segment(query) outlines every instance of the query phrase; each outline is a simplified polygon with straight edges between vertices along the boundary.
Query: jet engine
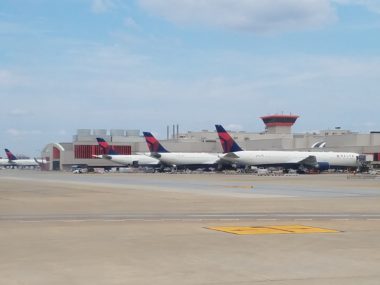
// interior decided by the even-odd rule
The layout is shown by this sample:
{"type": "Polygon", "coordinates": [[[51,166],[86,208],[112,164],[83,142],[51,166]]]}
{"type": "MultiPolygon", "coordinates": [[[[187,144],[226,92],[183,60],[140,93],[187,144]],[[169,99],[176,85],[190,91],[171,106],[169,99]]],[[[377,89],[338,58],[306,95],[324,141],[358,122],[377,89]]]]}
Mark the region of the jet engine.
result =
{"type": "Polygon", "coordinates": [[[318,167],[317,165],[318,170],[323,171],[328,170],[330,168],[330,164],[327,162],[318,162],[318,167]]]}

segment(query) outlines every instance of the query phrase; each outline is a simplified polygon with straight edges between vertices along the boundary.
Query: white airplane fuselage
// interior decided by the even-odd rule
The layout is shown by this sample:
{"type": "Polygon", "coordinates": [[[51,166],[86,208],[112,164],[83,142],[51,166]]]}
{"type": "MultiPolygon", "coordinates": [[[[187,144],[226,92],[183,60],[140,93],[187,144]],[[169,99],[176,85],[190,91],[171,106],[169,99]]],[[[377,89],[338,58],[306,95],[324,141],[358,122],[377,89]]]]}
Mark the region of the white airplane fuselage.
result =
{"type": "Polygon", "coordinates": [[[164,164],[172,166],[200,166],[198,167],[217,165],[220,160],[218,154],[208,153],[178,153],[180,152],[175,153],[168,152],[166,153],[158,153],[158,159],[164,164]]]}
{"type": "Polygon", "coordinates": [[[150,165],[154,166],[160,164],[160,161],[156,158],[145,155],[140,155],[136,154],[138,155],[111,155],[99,156],[102,158],[108,159],[116,163],[124,165],[132,165],[136,164],[141,165],[145,165],[149,166],[150,165]]]}
{"type": "MultiPolygon", "coordinates": [[[[9,165],[15,166],[30,167],[35,167],[39,166],[39,162],[38,164],[34,159],[18,159],[16,160],[11,160],[9,161],[9,165]]],[[[42,160],[41,163],[43,163],[42,160]]]]}
{"type": "Polygon", "coordinates": [[[7,166],[13,165],[9,162],[9,160],[8,159],[0,159],[0,166],[4,166],[2,167],[7,166]]]}
{"type": "Polygon", "coordinates": [[[301,161],[313,155],[318,163],[327,163],[331,167],[357,167],[357,160],[360,154],[348,152],[312,152],[290,151],[238,151],[232,153],[232,155],[227,154],[222,157],[225,160],[229,162],[247,166],[273,166],[280,165],[278,166],[295,165],[300,164],[301,161]]]}

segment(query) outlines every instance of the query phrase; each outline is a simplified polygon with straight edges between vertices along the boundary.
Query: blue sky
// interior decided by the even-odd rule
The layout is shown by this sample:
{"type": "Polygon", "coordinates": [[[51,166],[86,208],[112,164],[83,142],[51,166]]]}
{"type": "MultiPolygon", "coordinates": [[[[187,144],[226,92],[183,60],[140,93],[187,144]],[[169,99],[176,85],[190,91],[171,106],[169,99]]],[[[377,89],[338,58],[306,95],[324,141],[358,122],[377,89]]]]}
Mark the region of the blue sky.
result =
{"type": "Polygon", "coordinates": [[[182,131],[207,129],[212,130],[215,123],[221,123],[233,129],[251,131],[263,131],[263,125],[259,116],[276,113],[291,113],[301,115],[293,131],[300,132],[340,127],[361,132],[380,129],[380,1],[370,0],[173,0],[64,0],[60,1],[40,0],[1,0],[0,5],[0,95],[2,110],[0,114],[0,148],[8,147],[18,153],[37,155],[48,142],[70,141],[78,128],[134,129],[149,130],[164,138],[167,125],[179,124],[182,131]]]}

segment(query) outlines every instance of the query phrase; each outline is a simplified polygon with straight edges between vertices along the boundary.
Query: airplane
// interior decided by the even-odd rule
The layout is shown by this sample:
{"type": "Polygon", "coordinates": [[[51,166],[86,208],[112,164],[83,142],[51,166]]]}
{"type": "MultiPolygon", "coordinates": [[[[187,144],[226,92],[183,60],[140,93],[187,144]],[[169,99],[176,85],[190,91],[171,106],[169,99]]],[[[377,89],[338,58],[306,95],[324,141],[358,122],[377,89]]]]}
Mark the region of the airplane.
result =
{"type": "Polygon", "coordinates": [[[114,150],[112,148],[103,138],[96,138],[99,145],[103,150],[105,154],[103,155],[94,155],[94,157],[111,160],[112,161],[119,164],[127,166],[133,166],[135,167],[140,166],[155,167],[159,167],[160,163],[161,162],[157,159],[153,157],[146,155],[141,154],[133,155],[122,155],[118,153],[114,150]]]}
{"type": "Polygon", "coordinates": [[[37,158],[31,159],[20,159],[15,156],[9,149],[5,149],[5,152],[7,156],[8,160],[8,166],[25,167],[37,167],[45,163],[47,162],[42,159],[35,159],[37,158]]]}
{"type": "Polygon", "coordinates": [[[346,152],[319,152],[297,151],[246,151],[241,148],[221,125],[215,125],[223,149],[224,155],[221,159],[237,165],[248,166],[277,167],[282,167],[286,169],[298,169],[301,171],[304,169],[315,169],[321,171],[327,170],[331,168],[357,168],[360,164],[360,156],[358,153],[346,152]]]}
{"type": "Polygon", "coordinates": [[[219,169],[221,166],[221,162],[218,154],[208,153],[194,153],[174,152],[170,152],[164,148],[156,138],[149,132],[143,132],[145,139],[152,156],[158,159],[164,165],[171,167],[174,169],[182,168],[180,169],[205,169],[214,168],[219,169]]]}
{"type": "Polygon", "coordinates": [[[0,161],[0,167],[7,167],[12,165],[9,160],[10,159],[5,159],[1,158],[0,161]]]}

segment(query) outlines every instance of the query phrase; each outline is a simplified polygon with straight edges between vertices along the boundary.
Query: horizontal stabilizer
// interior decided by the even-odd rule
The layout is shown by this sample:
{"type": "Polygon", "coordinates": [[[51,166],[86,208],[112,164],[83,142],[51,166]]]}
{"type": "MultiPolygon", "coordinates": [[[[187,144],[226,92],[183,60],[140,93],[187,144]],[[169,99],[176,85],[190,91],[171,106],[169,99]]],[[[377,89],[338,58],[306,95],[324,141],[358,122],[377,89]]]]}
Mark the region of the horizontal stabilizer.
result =
{"type": "Polygon", "coordinates": [[[34,158],[34,160],[37,164],[42,165],[47,163],[47,161],[46,160],[42,158],[40,159],[34,158]]]}
{"type": "Polygon", "coordinates": [[[100,159],[104,157],[101,155],[92,155],[93,158],[97,158],[100,159]]]}

